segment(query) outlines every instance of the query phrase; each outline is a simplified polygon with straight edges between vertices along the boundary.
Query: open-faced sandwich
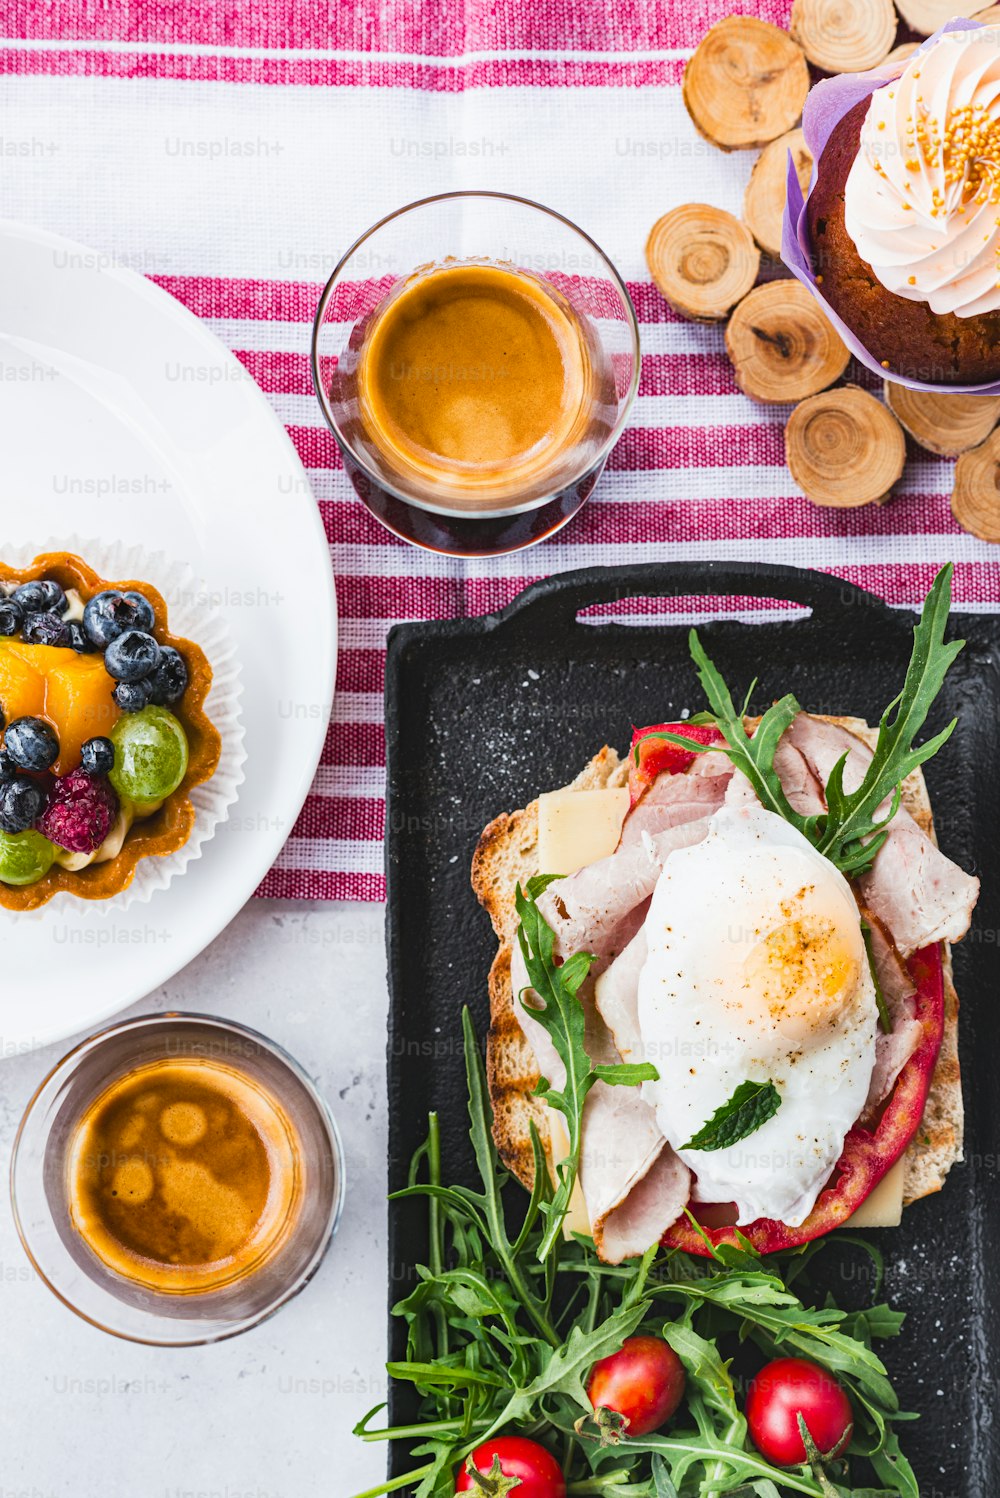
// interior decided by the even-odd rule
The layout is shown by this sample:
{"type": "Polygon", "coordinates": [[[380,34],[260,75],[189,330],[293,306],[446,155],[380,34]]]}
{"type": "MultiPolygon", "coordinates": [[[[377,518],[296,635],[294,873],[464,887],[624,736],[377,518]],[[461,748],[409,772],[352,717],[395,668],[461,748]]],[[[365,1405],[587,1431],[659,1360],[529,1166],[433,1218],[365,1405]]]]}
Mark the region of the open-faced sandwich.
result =
{"type": "Polygon", "coordinates": [[[213,672],[201,646],[170,634],[166,604],[155,588],[140,580],[108,582],[76,555],[55,553],[40,556],[22,571],[0,564],[0,907],[21,911],[37,908],[62,891],[92,900],[110,898],[130,885],[140,858],[172,854],[188,841],[195,818],[190,792],[213,775],[220,759],[221,737],[204,712],[213,672]]]}
{"type": "Polygon", "coordinates": [[[535,1171],[534,1125],[559,1193],[573,1194],[572,1226],[592,1236],[602,1259],[615,1264],[661,1242],[699,1254],[743,1239],[761,1253],[795,1246],[845,1224],[892,1225],[905,1204],[939,1188],[962,1147],[962,1108],[949,948],[968,928],[979,884],[938,850],[921,764],[943,745],[953,725],[918,747],[915,742],[960,642],[945,643],[951,569],[943,570],[927,599],[902,692],[875,728],[855,718],[812,715],[787,695],[758,719],[744,715],[693,633],[692,652],[709,708],[684,721],[637,729],[626,760],[604,747],[571,784],[489,824],[474,855],[473,884],[501,943],[490,977],[491,1019],[488,1066],[496,1145],[507,1166],[530,1189],[535,1171]],[[566,1018],[574,996],[581,1004],[578,1047],[566,1018]],[[587,1098],[580,1112],[576,1076],[582,1061],[587,1098]]]}

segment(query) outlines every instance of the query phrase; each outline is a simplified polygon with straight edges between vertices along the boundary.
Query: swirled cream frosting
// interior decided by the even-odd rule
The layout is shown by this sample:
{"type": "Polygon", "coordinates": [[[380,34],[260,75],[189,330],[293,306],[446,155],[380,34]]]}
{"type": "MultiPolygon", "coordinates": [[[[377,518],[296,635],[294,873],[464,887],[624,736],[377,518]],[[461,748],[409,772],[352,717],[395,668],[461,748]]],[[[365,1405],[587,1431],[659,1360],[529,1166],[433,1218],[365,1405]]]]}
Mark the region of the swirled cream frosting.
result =
{"type": "Polygon", "coordinates": [[[845,184],[845,226],[859,253],[885,289],[904,298],[926,302],[935,314],[978,315],[1000,310],[1000,25],[946,33],[925,51],[914,54],[899,78],[874,91],[861,132],[859,151],[845,184]]]}

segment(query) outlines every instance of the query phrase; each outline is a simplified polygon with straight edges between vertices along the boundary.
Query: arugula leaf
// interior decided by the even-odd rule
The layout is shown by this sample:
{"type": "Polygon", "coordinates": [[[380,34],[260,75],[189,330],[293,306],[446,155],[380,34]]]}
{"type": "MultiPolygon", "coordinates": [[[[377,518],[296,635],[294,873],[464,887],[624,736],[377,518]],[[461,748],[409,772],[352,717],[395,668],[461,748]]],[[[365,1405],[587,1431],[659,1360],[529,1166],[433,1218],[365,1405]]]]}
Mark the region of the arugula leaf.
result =
{"type": "MultiPolygon", "coordinates": [[[[355,1429],[365,1442],[400,1441],[409,1451],[411,1469],[370,1488],[361,1498],[404,1492],[418,1498],[453,1498],[455,1476],[475,1448],[502,1430],[519,1430],[556,1454],[574,1498],[738,1498],[823,1498],[824,1488],[807,1468],[778,1470],[753,1449],[727,1362],[742,1343],[754,1343],[765,1359],[794,1352],[819,1363],[843,1381],[855,1412],[855,1430],[846,1460],[836,1466],[836,1490],[845,1498],[920,1498],[911,1469],[900,1451],[893,1421],[905,1419],[871,1342],[898,1333],[900,1316],[881,1305],[846,1313],[829,1304],[813,1308],[789,1288],[774,1255],[764,1262],[746,1242],[716,1249],[705,1259],[651,1247],[641,1260],[620,1266],[602,1265],[586,1240],[557,1241],[541,1263],[537,1251],[549,1225],[542,1208],[555,1194],[537,1131],[532,1137],[537,1183],[517,1219],[513,1200],[503,1201],[508,1179],[492,1139],[492,1113],[478,1040],[467,1013],[464,1018],[470,1133],[480,1179],[478,1188],[443,1183],[437,1121],[431,1118],[427,1145],[417,1152],[403,1196],[428,1200],[428,1263],[417,1270],[417,1283],[393,1309],[407,1324],[406,1356],[389,1366],[390,1375],[407,1383],[415,1394],[414,1414],[395,1428],[375,1429],[376,1408],[355,1429]],[[643,1333],[667,1338],[685,1365],[689,1386],[685,1404],[667,1430],[610,1447],[587,1437],[587,1378],[594,1361],[616,1350],[627,1336],[643,1333]],[[866,1463],[882,1487],[858,1486],[850,1479],[853,1462],[866,1463]]],[[[800,1274],[819,1248],[787,1256],[788,1271],[800,1274]]]]}
{"type": "Polygon", "coordinates": [[[781,1096],[771,1081],[759,1082],[748,1080],[738,1086],[729,1100],[718,1108],[707,1123],[682,1148],[709,1152],[727,1148],[753,1133],[777,1113],[782,1101],[781,1096]]]}
{"type": "Polygon", "coordinates": [[[849,794],[843,790],[844,759],[835,766],[827,786],[828,818],[818,848],[843,870],[858,873],[869,867],[885,836],[885,826],[898,808],[898,788],[907,775],[935,754],[950,737],[957,719],[916,750],[912,741],[922,727],[947,672],[966,642],[962,641],[943,642],[950,609],[953,565],[949,563],[939,571],[927,596],[914,635],[912,654],[901,693],[882,715],[874,756],[859,786],[849,794]],[[889,813],[879,818],[878,814],[887,799],[893,798],[889,813]]]}
{"type": "Polygon", "coordinates": [[[899,808],[902,781],[947,743],[957,719],[917,748],[912,741],[923,726],[950,667],[966,642],[943,640],[951,604],[952,565],[940,569],[925,600],[920,618],[914,629],[913,647],[902,690],[882,715],[873,757],[858,785],[848,792],[844,785],[847,754],[834,765],[825,788],[827,810],[817,816],[802,816],[789,805],[773,763],[778,741],[801,709],[793,696],[786,695],[765,712],[753,737],[748,740],[743,720],[756,682],[752,684],[739,711],[723,678],[692,629],[689,639],[690,651],[716,723],[726,743],[710,747],[666,730],[650,734],[701,754],[719,748],[746,775],[762,805],[791,823],[848,877],[856,877],[868,871],[885,840],[888,827],[899,808]]]}
{"type": "MultiPolygon", "coordinates": [[[[741,708],[737,709],[721,675],[702,647],[696,629],[689,634],[689,649],[698,669],[698,675],[712,708],[711,718],[724,736],[723,744],[704,744],[668,730],[658,730],[642,737],[640,743],[646,739],[661,739],[700,753],[715,751],[725,753],[736,767],[746,775],[762,804],[807,834],[813,819],[801,816],[790,806],[773,765],[774,753],[783,734],[801,710],[797,700],[790,693],[772,705],[762,717],[753,738],[748,738],[743,720],[756,682],[752,683],[741,708]]],[[[639,748],[637,743],[634,753],[638,764],[639,748]]]]}
{"type": "Polygon", "coordinates": [[[552,1197],[538,1204],[547,1224],[537,1251],[538,1260],[547,1260],[562,1230],[578,1172],[583,1110],[589,1092],[597,1080],[610,1085],[634,1085],[659,1077],[651,1063],[594,1066],[585,1047],[585,1014],[578,993],[594,961],[593,955],[579,951],[558,964],[555,954],[555,935],[538,910],[536,898],[552,880],[548,875],[528,881],[526,891],[518,885],[515,900],[519,921],[517,937],[525,967],[538,1003],[531,1006],[532,1017],[545,1028],[565,1069],[566,1081],[559,1090],[543,1082],[538,1089],[548,1104],[564,1116],[569,1142],[569,1155],[558,1166],[558,1185],[552,1197]]]}

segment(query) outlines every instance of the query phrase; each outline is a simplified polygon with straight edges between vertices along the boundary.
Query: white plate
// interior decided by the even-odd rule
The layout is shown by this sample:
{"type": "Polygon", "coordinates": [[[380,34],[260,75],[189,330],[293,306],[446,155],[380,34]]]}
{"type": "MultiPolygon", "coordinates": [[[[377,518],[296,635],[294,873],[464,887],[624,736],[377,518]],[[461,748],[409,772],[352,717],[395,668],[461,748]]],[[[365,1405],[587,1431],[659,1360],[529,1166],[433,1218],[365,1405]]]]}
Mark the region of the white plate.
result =
{"type": "MultiPolygon", "coordinates": [[[[336,659],[336,605],[329,549],[308,479],[282,426],[250,376],[193,315],[149,281],[55,235],[0,221],[0,452],[3,464],[0,539],[16,544],[73,534],[125,540],[188,561],[216,597],[234,633],[242,667],[247,760],[238,802],[197,860],[165,890],[119,914],[82,901],[60,910],[10,918],[0,909],[4,974],[0,983],[0,1055],[14,1054],[92,1027],[157,988],[200,952],[232,919],[275,860],[303,804],[321,754],[333,695],[336,659]]],[[[238,1015],[239,996],[219,992],[219,1011],[238,1015]]]]}

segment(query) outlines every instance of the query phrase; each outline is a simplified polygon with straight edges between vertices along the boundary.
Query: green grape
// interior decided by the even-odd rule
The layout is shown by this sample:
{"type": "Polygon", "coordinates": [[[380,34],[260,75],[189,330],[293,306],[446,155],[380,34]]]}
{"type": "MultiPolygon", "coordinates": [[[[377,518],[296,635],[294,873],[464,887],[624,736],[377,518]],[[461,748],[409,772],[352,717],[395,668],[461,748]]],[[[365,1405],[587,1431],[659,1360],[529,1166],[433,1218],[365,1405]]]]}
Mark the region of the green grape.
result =
{"type": "Polygon", "coordinates": [[[110,733],[115,749],[115,762],[108,779],[120,797],[141,805],[161,801],[175,791],[184,778],[188,764],[188,741],[182,725],[170,711],[160,706],[149,706],[136,713],[122,715],[110,733]]]}
{"type": "Polygon", "coordinates": [[[14,834],[0,832],[0,882],[13,886],[26,886],[36,883],[45,876],[51,867],[56,853],[54,845],[39,832],[30,829],[14,834]]]}

